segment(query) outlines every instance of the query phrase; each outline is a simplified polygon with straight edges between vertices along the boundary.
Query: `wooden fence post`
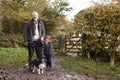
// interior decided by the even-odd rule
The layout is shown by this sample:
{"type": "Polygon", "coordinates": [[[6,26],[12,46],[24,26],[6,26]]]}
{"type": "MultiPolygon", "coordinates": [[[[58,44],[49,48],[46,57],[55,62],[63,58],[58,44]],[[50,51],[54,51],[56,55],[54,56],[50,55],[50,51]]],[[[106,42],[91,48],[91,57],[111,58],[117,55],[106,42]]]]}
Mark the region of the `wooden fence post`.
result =
{"type": "Polygon", "coordinates": [[[64,53],[65,47],[65,37],[62,33],[60,36],[59,34],[59,39],[58,43],[59,41],[58,46],[58,52],[61,53],[59,54],[64,53]]]}

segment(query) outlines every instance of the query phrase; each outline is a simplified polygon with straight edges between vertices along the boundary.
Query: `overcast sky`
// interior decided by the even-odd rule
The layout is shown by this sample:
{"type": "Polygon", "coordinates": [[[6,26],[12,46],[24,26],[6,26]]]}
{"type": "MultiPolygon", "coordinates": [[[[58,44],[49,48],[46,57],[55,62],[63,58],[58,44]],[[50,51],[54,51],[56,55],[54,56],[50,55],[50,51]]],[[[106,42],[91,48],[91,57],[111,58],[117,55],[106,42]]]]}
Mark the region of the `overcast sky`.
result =
{"type": "Polygon", "coordinates": [[[74,14],[75,15],[80,11],[92,5],[91,0],[65,0],[71,5],[69,6],[73,8],[73,10],[70,10],[72,11],[65,13],[67,14],[67,18],[70,20],[74,18],[74,14]]]}
{"type": "MultiPolygon", "coordinates": [[[[66,13],[67,14],[67,18],[70,20],[74,19],[74,15],[75,15],[80,11],[86,8],[91,6],[92,5],[91,1],[98,2],[101,0],[64,0],[67,1],[69,3],[69,7],[72,7],[73,11],[72,9],[71,11],[66,13]]],[[[51,0],[49,1],[53,1],[55,0],[51,0]]]]}

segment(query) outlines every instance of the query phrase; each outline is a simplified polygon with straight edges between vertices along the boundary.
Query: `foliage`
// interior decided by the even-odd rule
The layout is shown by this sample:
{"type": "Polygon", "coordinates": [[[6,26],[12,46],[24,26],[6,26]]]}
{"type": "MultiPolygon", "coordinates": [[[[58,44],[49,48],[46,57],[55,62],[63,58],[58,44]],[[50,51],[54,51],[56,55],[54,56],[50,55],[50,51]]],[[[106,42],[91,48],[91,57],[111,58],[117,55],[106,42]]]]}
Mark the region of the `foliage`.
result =
{"type": "Polygon", "coordinates": [[[53,31],[54,31],[55,27],[59,25],[58,19],[59,21],[58,17],[59,19],[59,16],[57,16],[57,11],[53,10],[55,9],[48,8],[46,7],[43,13],[44,18],[43,21],[46,27],[45,26],[46,32],[46,34],[48,34],[53,31]]]}
{"type": "Polygon", "coordinates": [[[69,6],[69,3],[64,0],[56,0],[49,5],[58,12],[58,15],[65,15],[66,10],[67,11],[71,11],[72,9],[72,8],[67,6],[69,6]]]}
{"type": "Polygon", "coordinates": [[[16,19],[10,19],[6,17],[3,17],[1,24],[2,23],[3,30],[2,31],[7,34],[20,33],[22,33],[23,29],[24,26],[23,26],[25,23],[25,21],[16,21],[16,19]]]}
{"type": "Polygon", "coordinates": [[[110,67],[108,63],[102,62],[96,62],[89,59],[84,58],[80,57],[66,57],[65,60],[61,61],[60,64],[66,69],[67,69],[80,73],[84,74],[83,73],[89,76],[94,76],[99,79],[104,80],[114,80],[118,78],[119,78],[120,68],[119,66],[120,64],[116,67],[112,68],[110,67]]]}
{"type": "Polygon", "coordinates": [[[0,38],[0,47],[16,47],[17,45],[21,46],[25,46],[24,45],[23,39],[21,34],[11,34],[7,35],[3,34],[0,36],[1,37],[3,38],[0,38]]]}
{"type": "Polygon", "coordinates": [[[119,2],[117,3],[112,2],[112,3],[106,5],[100,4],[95,5],[97,6],[91,7],[82,11],[77,14],[75,19],[75,23],[74,23],[77,29],[78,29],[78,26],[80,31],[80,32],[89,35],[89,37],[85,42],[83,45],[86,47],[90,46],[89,51],[95,51],[96,55],[97,54],[101,53],[101,55],[106,53],[111,56],[111,59],[113,62],[111,65],[114,65],[114,60],[115,60],[114,57],[115,55],[120,53],[118,50],[118,48],[120,44],[120,11],[119,6],[120,8],[119,2]],[[113,57],[113,61],[112,59],[113,57]]]}
{"type": "Polygon", "coordinates": [[[3,32],[7,34],[16,33],[22,33],[24,25],[30,18],[31,20],[31,14],[33,11],[37,11],[39,14],[39,19],[43,21],[45,25],[45,27],[47,34],[50,34],[51,33],[61,26],[61,21],[66,21],[64,20],[65,18],[65,14],[63,14],[67,11],[69,11],[72,9],[68,7],[69,5],[66,1],[60,0],[56,0],[53,2],[48,1],[50,0],[1,0],[1,7],[0,5],[1,12],[1,16],[0,14],[1,19],[1,23],[3,30],[3,32]]]}
{"type": "Polygon", "coordinates": [[[24,25],[27,20],[31,18],[31,13],[35,10],[39,12],[41,15],[41,11],[42,13],[44,6],[45,8],[46,0],[39,0],[41,1],[35,0],[2,0],[1,3],[1,8],[0,6],[2,17],[1,24],[3,28],[3,30],[6,34],[13,33],[21,33],[23,30],[24,25]]]}
{"type": "Polygon", "coordinates": [[[65,20],[65,13],[63,13],[71,10],[71,8],[67,6],[69,6],[69,5],[66,1],[62,0],[56,0],[53,2],[48,2],[48,4],[45,8],[43,12],[43,18],[42,18],[45,24],[46,34],[49,34],[54,35],[59,34],[59,31],[63,31],[59,28],[66,27],[64,24],[66,24],[68,25],[66,26],[70,25],[66,23],[68,23],[69,22],[65,20]]]}

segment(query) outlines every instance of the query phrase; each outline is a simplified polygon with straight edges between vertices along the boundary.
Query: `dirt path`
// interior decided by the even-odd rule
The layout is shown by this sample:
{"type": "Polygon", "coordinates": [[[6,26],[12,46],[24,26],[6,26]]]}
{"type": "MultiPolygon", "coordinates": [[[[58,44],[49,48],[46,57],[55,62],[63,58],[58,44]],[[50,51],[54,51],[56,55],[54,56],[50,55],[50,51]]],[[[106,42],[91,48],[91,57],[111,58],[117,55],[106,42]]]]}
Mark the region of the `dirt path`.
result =
{"type": "Polygon", "coordinates": [[[27,70],[28,69],[24,67],[16,68],[9,68],[5,66],[6,67],[1,67],[0,70],[0,80],[98,80],[93,77],[89,77],[83,74],[78,74],[74,72],[72,72],[68,70],[64,69],[59,65],[58,64],[60,61],[64,59],[65,58],[59,58],[61,57],[57,58],[59,57],[54,57],[53,60],[53,69],[50,71],[44,71],[46,72],[42,75],[38,75],[37,73],[33,74],[27,70]]]}

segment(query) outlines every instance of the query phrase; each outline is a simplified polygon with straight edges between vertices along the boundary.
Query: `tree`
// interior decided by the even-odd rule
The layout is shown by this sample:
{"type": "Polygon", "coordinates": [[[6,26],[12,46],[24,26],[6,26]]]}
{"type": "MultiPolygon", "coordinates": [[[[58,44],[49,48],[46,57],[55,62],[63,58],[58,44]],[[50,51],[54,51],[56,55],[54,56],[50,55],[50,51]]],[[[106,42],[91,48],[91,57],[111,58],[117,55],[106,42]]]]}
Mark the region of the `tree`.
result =
{"type": "Polygon", "coordinates": [[[55,0],[55,1],[51,3],[53,4],[50,4],[51,7],[56,10],[59,14],[60,15],[65,15],[66,10],[67,11],[71,11],[72,9],[72,8],[67,6],[69,6],[69,3],[64,0],[55,0]]]}
{"type": "Polygon", "coordinates": [[[6,34],[13,33],[21,33],[23,30],[24,25],[26,21],[31,18],[31,13],[34,11],[38,11],[39,13],[40,14],[41,14],[43,10],[47,3],[47,1],[45,0],[1,0],[1,4],[0,8],[2,13],[1,12],[2,16],[1,14],[2,17],[1,24],[3,28],[3,30],[6,34]]]}
{"type": "Polygon", "coordinates": [[[89,33],[90,36],[89,39],[86,40],[84,46],[86,47],[90,46],[89,51],[93,51],[97,54],[104,55],[110,55],[110,58],[111,66],[114,66],[115,59],[116,55],[120,55],[119,53],[120,53],[117,49],[120,44],[120,11],[119,6],[120,8],[120,4],[119,2],[115,3],[117,2],[112,2],[108,4],[98,4],[93,7],[91,7],[80,12],[76,15],[75,22],[74,24],[77,26],[81,27],[81,26],[83,27],[79,30],[82,32],[89,33]],[[102,54],[103,53],[105,54],[102,54]]]}
{"type": "Polygon", "coordinates": [[[40,20],[42,20],[44,22],[46,30],[48,30],[45,32],[53,34],[52,32],[56,30],[58,31],[58,28],[60,28],[61,24],[60,22],[65,21],[65,16],[64,12],[69,11],[72,9],[67,6],[69,5],[66,1],[62,0],[55,0],[54,2],[50,2],[47,0],[2,0],[1,3],[2,4],[0,8],[1,10],[2,8],[2,16],[1,14],[2,18],[1,22],[3,29],[3,30],[6,34],[13,33],[22,33],[24,25],[26,22],[27,21],[31,18],[31,14],[34,10],[35,11],[39,12],[39,16],[40,20]]]}
{"type": "MultiPolygon", "coordinates": [[[[70,11],[71,9],[72,8],[68,7],[69,5],[66,1],[62,0],[56,0],[53,2],[48,2],[48,4],[44,10],[43,13],[43,21],[44,21],[47,34],[55,35],[56,34],[60,34],[58,33],[64,29],[62,29],[60,28],[64,27],[66,26],[62,26],[65,22],[68,26],[70,24],[67,24],[67,21],[65,19],[65,13],[66,11],[70,11]]],[[[65,29],[67,28],[63,28],[65,29]]]]}

